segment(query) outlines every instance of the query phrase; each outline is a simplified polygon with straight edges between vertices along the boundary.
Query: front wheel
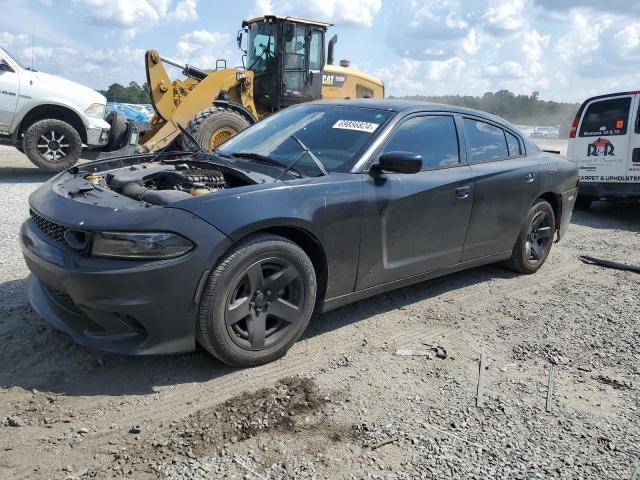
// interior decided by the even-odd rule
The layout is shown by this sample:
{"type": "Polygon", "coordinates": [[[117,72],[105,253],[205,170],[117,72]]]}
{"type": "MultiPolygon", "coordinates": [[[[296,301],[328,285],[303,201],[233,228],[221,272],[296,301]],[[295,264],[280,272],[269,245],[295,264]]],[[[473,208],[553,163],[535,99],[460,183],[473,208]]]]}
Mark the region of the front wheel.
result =
{"type": "Polygon", "coordinates": [[[47,119],[38,121],[29,126],[23,136],[23,149],[30,161],[43,170],[50,172],[59,172],[67,169],[74,165],[80,157],[82,150],[82,141],[77,131],[69,124],[63,121],[54,119],[47,119]]]}
{"type": "Polygon", "coordinates": [[[251,237],[234,247],[218,264],[210,275],[201,300],[197,329],[197,340],[206,350],[222,361],[232,366],[249,367],[267,363],[283,356],[291,346],[303,333],[309,321],[315,305],[317,285],[313,266],[309,258],[298,245],[282,237],[269,234],[260,234],[251,237]]]}
{"type": "Polygon", "coordinates": [[[507,262],[507,267],[520,273],[529,274],[535,273],[544,263],[551,249],[555,232],[555,215],[552,207],[546,200],[538,200],[530,209],[514,246],[511,257],[507,262]]]}

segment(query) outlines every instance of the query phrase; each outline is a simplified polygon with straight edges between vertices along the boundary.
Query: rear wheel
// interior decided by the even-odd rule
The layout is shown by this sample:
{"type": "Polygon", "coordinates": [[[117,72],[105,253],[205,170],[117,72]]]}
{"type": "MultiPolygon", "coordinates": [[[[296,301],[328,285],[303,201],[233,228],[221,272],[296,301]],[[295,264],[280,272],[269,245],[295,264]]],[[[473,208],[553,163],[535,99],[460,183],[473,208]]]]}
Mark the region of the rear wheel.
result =
{"type": "MultiPolygon", "coordinates": [[[[204,150],[209,151],[213,150],[237,133],[247,128],[251,124],[243,116],[232,110],[215,106],[199,112],[194,119],[190,121],[185,130],[190,133],[204,150]]],[[[194,147],[190,139],[183,135],[182,139],[185,150],[192,150],[194,147]]]]}
{"type": "Polygon", "coordinates": [[[513,249],[511,258],[507,262],[507,267],[520,273],[531,274],[536,272],[544,263],[551,249],[555,230],[555,217],[553,209],[547,201],[543,200],[538,200],[531,208],[522,227],[513,249]]]}
{"type": "Polygon", "coordinates": [[[49,119],[35,122],[25,130],[23,141],[23,149],[30,161],[43,170],[51,172],[59,172],[67,169],[74,165],[80,157],[82,150],[82,141],[77,131],[69,124],[61,120],[49,119]]]}
{"type": "Polygon", "coordinates": [[[249,238],[232,249],[210,274],[201,302],[197,330],[198,341],[208,351],[220,360],[233,366],[248,367],[267,363],[283,356],[291,346],[303,333],[310,319],[315,303],[317,285],[313,265],[303,250],[296,244],[282,237],[268,234],[261,234],[249,238]]]}

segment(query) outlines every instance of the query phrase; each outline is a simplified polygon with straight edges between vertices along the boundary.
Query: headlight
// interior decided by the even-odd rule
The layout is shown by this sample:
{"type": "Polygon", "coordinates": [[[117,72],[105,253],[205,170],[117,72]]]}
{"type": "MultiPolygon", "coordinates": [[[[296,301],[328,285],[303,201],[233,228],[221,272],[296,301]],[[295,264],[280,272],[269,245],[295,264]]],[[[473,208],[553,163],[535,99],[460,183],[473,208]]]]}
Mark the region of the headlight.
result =
{"type": "Polygon", "coordinates": [[[98,257],[132,259],[166,259],[180,256],[190,251],[194,246],[192,242],[177,234],[165,232],[143,233],[117,232],[98,232],[94,234],[91,253],[98,257]]]}
{"type": "Polygon", "coordinates": [[[103,118],[105,114],[105,107],[107,107],[103,104],[98,103],[94,103],[89,106],[85,111],[85,113],[89,116],[97,118],[103,118]]]}

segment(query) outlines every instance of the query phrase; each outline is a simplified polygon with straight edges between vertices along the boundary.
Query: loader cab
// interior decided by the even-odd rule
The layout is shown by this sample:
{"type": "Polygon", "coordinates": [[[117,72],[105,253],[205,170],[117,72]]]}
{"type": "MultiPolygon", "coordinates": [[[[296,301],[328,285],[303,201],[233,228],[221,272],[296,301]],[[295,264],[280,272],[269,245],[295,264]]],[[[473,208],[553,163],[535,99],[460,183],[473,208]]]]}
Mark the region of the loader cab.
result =
{"type": "Polygon", "coordinates": [[[290,17],[265,16],[243,21],[243,29],[238,32],[238,46],[245,51],[244,64],[246,69],[254,72],[254,101],[259,112],[268,114],[288,106],[322,98],[322,71],[325,62],[324,53],[324,39],[325,33],[330,24],[322,22],[304,20],[290,17]],[[242,40],[246,34],[246,43],[242,40]]]}

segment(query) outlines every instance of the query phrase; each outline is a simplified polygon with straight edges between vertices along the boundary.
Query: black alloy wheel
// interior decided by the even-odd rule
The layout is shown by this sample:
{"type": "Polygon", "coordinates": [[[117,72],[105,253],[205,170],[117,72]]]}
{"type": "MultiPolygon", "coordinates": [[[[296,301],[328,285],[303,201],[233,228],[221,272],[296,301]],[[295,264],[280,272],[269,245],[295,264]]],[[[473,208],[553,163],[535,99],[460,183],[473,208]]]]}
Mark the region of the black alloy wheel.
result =
{"type": "Polygon", "coordinates": [[[556,229],[555,216],[553,208],[546,200],[538,199],[530,209],[525,219],[513,248],[511,257],[506,263],[507,267],[513,270],[521,273],[530,274],[534,273],[543,265],[547,258],[551,249],[556,229]]]}
{"type": "Polygon", "coordinates": [[[299,245],[283,237],[267,233],[259,233],[240,242],[223,255],[211,272],[200,301],[196,336],[198,341],[208,352],[229,365],[245,367],[261,365],[282,357],[304,332],[315,307],[317,284],[313,263],[299,245]]]}
{"type": "Polygon", "coordinates": [[[258,261],[245,270],[237,280],[228,298],[225,314],[225,321],[231,337],[239,347],[250,350],[261,350],[277,344],[300,319],[305,291],[301,272],[288,259],[274,257],[258,261]]]}
{"type": "Polygon", "coordinates": [[[529,226],[527,234],[526,249],[526,253],[527,259],[530,263],[535,264],[542,261],[546,258],[547,250],[547,246],[552,242],[554,229],[551,223],[551,218],[547,211],[542,210],[536,213],[529,226]]]}

